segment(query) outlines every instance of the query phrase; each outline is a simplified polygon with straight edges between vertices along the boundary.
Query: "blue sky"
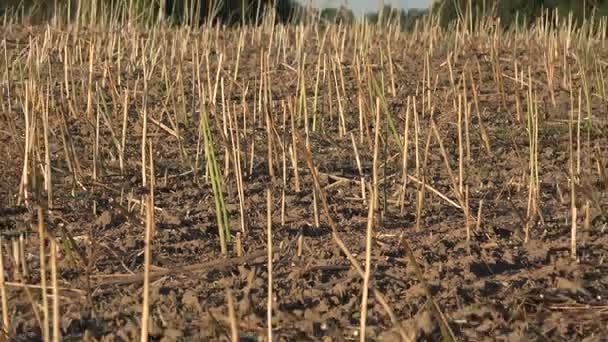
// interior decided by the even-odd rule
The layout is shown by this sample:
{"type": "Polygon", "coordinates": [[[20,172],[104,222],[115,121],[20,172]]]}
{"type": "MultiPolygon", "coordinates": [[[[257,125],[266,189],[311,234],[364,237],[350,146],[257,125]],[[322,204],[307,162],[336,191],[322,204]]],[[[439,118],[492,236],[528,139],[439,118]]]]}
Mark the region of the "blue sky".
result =
{"type": "MultiPolygon", "coordinates": [[[[342,4],[344,4],[348,7],[352,8],[356,16],[371,11],[375,11],[379,8],[380,0],[312,0],[313,6],[322,8],[323,7],[338,7],[342,4]]],[[[386,5],[390,4],[394,7],[401,8],[425,8],[429,7],[433,0],[384,0],[386,5]]],[[[309,3],[311,0],[300,0],[301,3],[309,3]]]]}

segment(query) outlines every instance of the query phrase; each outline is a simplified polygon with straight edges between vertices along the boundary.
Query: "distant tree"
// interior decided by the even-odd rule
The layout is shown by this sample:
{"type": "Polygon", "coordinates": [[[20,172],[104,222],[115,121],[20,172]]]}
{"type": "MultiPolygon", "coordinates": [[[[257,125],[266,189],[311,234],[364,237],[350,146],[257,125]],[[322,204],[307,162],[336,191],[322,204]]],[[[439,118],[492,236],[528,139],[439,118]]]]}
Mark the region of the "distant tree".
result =
{"type": "Polygon", "coordinates": [[[320,18],[324,21],[334,23],[353,23],[355,19],[354,14],[351,10],[343,6],[338,7],[340,8],[324,8],[320,14],[320,18]]]}
{"type": "Polygon", "coordinates": [[[422,19],[426,17],[429,13],[429,9],[420,10],[422,9],[409,9],[405,15],[402,19],[402,29],[406,31],[410,31],[414,29],[417,22],[422,19]]]}
{"type": "MultiPolygon", "coordinates": [[[[210,19],[216,20],[228,25],[243,22],[249,23],[258,22],[267,11],[276,11],[276,17],[278,22],[287,22],[293,20],[297,20],[303,13],[304,9],[299,3],[294,0],[164,0],[166,3],[166,15],[178,23],[183,22],[184,14],[189,8],[198,9],[198,17],[203,21],[210,19]]],[[[155,0],[146,0],[150,2],[155,0]]]]}
{"type": "Polygon", "coordinates": [[[560,16],[565,17],[572,15],[575,22],[580,23],[585,19],[593,15],[608,15],[608,0],[437,0],[432,7],[432,13],[440,16],[441,24],[446,26],[470,12],[474,20],[483,16],[489,15],[500,18],[501,22],[504,27],[508,27],[514,24],[517,18],[518,23],[528,25],[534,22],[538,17],[547,13],[552,16],[556,13],[560,16]]]}
{"type": "Polygon", "coordinates": [[[366,14],[366,18],[369,23],[379,25],[400,25],[401,29],[406,31],[411,30],[415,27],[416,22],[428,14],[429,10],[412,9],[408,10],[394,8],[389,5],[385,5],[381,16],[379,12],[371,12],[366,14]]]}
{"type": "Polygon", "coordinates": [[[74,0],[0,0],[0,12],[9,15],[22,15],[36,22],[42,22],[53,17],[55,10],[55,4],[57,4],[61,13],[66,14],[70,10],[69,16],[73,19],[78,15],[82,16],[84,11],[110,15],[123,14],[131,15],[143,22],[153,22],[160,17],[168,19],[176,24],[200,24],[210,20],[221,22],[228,25],[242,22],[251,23],[259,22],[263,15],[269,11],[275,11],[277,22],[287,22],[293,20],[298,20],[304,15],[304,8],[295,0],[133,0],[133,13],[127,13],[124,9],[129,7],[131,0],[100,0],[96,1],[74,0]],[[93,11],[94,4],[98,7],[93,11]],[[77,8],[82,10],[79,14],[77,8]]]}

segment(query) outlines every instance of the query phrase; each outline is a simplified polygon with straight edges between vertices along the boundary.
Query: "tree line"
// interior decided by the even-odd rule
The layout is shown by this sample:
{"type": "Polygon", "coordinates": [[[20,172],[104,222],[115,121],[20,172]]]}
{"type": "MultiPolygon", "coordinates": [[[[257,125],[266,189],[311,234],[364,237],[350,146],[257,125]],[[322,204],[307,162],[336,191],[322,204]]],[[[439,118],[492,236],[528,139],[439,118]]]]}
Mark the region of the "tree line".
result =
{"type": "Polygon", "coordinates": [[[440,0],[433,3],[432,12],[438,16],[442,25],[446,26],[458,19],[463,17],[468,13],[475,20],[485,16],[490,16],[500,20],[502,27],[508,28],[514,25],[528,26],[541,16],[558,17],[565,18],[572,16],[573,22],[580,25],[586,20],[593,17],[598,18],[608,16],[608,0],[440,0]]]}
{"type": "MultiPolygon", "coordinates": [[[[90,18],[94,15],[110,15],[150,22],[160,18],[176,24],[199,24],[209,21],[214,21],[226,24],[258,23],[270,11],[274,11],[277,22],[297,22],[307,19],[320,20],[326,22],[353,23],[356,19],[352,10],[342,6],[335,8],[313,9],[307,8],[295,0],[86,0],[0,0],[0,15],[25,17],[35,21],[49,20],[58,13],[69,20],[90,18]]],[[[440,23],[446,27],[460,18],[471,16],[474,21],[485,16],[489,16],[500,19],[502,26],[507,28],[515,24],[529,25],[542,15],[572,16],[575,23],[580,23],[591,17],[599,17],[608,15],[608,0],[435,0],[430,9],[398,9],[387,5],[377,11],[365,14],[365,18],[369,23],[382,25],[389,24],[399,24],[403,30],[411,30],[417,21],[430,15],[438,18],[440,23]]]]}
{"type": "Polygon", "coordinates": [[[287,22],[300,20],[306,12],[304,7],[295,0],[0,0],[0,15],[16,18],[23,18],[31,22],[44,22],[58,16],[68,21],[90,21],[94,17],[110,16],[116,20],[133,20],[145,23],[152,23],[160,19],[177,24],[185,24],[196,25],[211,21],[229,25],[261,22],[267,13],[274,12],[277,22],[287,22]]]}

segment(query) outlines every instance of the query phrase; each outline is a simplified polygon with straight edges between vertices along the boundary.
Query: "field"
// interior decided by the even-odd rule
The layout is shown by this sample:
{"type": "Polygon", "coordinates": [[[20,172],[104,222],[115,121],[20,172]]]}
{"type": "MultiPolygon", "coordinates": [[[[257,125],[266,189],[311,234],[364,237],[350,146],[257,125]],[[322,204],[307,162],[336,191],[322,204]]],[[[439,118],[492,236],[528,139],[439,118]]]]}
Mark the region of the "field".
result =
{"type": "Polygon", "coordinates": [[[429,20],[407,34],[392,26],[306,24],[286,26],[180,28],[82,27],[7,25],[0,27],[0,218],[2,256],[0,288],[4,337],[17,341],[61,339],[119,341],[144,340],[237,340],[332,341],[501,340],[600,341],[608,335],[608,152],[608,97],[605,79],[608,68],[606,38],[590,24],[579,28],[540,20],[532,29],[503,31],[489,18],[446,31],[429,20]]]}

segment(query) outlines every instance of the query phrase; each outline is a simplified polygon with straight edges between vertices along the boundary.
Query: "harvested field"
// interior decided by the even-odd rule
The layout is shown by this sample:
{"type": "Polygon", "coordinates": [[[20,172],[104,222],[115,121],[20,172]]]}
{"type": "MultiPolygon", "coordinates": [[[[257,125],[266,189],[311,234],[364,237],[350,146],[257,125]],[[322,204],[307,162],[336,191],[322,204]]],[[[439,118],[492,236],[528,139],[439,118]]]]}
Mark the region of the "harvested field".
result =
{"type": "Polygon", "coordinates": [[[531,31],[504,32],[483,21],[478,31],[445,31],[429,22],[412,33],[366,25],[316,25],[186,29],[159,27],[148,31],[67,29],[50,26],[4,26],[0,28],[0,226],[4,280],[0,279],[5,335],[16,341],[40,340],[60,334],[63,340],[132,341],[147,333],[151,340],[267,340],[270,333],[278,341],[358,341],[363,330],[368,340],[388,341],[485,340],[600,341],[608,335],[608,114],[605,76],[608,64],[607,40],[593,33],[538,25],[531,31]]]}

